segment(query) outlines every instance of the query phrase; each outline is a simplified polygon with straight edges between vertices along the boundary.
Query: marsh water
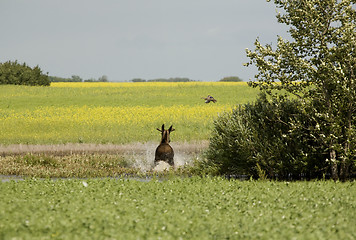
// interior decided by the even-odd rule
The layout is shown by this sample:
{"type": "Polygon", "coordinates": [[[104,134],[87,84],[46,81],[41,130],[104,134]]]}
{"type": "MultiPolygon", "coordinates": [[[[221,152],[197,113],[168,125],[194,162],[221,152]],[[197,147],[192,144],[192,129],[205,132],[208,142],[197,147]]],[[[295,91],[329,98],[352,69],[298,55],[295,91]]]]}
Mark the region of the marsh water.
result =
{"type": "MultiPolygon", "coordinates": [[[[36,154],[58,156],[65,156],[75,154],[103,154],[118,155],[123,157],[132,163],[131,165],[135,168],[139,169],[143,172],[152,170],[157,171],[162,171],[169,168],[168,164],[164,162],[160,162],[155,166],[154,162],[155,150],[157,146],[157,143],[149,142],[144,143],[134,143],[118,145],[112,144],[69,144],[47,145],[34,145],[20,144],[3,146],[5,145],[0,145],[0,156],[4,157],[17,155],[36,154]]],[[[190,163],[201,156],[202,152],[207,148],[209,142],[205,141],[203,142],[190,142],[172,143],[170,144],[174,150],[174,157],[175,167],[179,167],[190,163]]],[[[24,178],[12,175],[0,175],[0,178],[2,182],[14,180],[16,181],[23,180],[24,178]]]]}

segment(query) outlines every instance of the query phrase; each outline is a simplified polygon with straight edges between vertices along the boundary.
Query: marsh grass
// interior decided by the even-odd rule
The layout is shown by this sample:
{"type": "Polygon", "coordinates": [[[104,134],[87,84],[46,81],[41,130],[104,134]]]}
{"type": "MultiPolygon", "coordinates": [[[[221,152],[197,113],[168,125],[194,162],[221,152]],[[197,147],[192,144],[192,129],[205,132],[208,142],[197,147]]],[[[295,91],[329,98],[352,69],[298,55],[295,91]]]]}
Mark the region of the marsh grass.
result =
{"type": "Polygon", "coordinates": [[[2,175],[14,175],[24,177],[55,178],[71,178],[76,177],[80,178],[95,177],[117,177],[126,174],[131,174],[139,172],[139,169],[133,168],[132,163],[120,156],[99,154],[101,155],[80,155],[58,156],[36,155],[28,154],[23,156],[14,156],[0,157],[0,171],[2,175]]]}
{"type": "Polygon", "coordinates": [[[156,176],[157,174],[161,177],[166,176],[170,174],[185,175],[192,173],[191,169],[194,162],[207,147],[207,142],[183,143],[178,143],[172,144],[175,151],[175,169],[154,169],[154,153],[158,143],[148,142],[150,143],[134,143],[123,145],[72,144],[58,145],[18,145],[0,146],[0,175],[7,176],[14,176],[52,178],[68,178],[79,177],[83,178],[94,177],[118,177],[123,175],[128,176],[156,176]]]}
{"type": "Polygon", "coordinates": [[[23,163],[24,165],[33,167],[34,166],[53,167],[55,168],[58,167],[58,162],[53,158],[48,156],[42,155],[44,156],[37,156],[29,154],[26,155],[22,157],[23,158],[19,157],[15,158],[15,162],[20,163],[20,164],[23,163]]]}
{"type": "Polygon", "coordinates": [[[121,177],[146,178],[165,178],[175,176],[189,176],[193,175],[192,167],[189,162],[178,166],[176,168],[166,167],[164,163],[155,167],[153,163],[143,160],[134,160],[125,156],[102,154],[96,154],[88,155],[84,154],[78,155],[58,156],[38,155],[28,154],[23,156],[12,156],[0,157],[0,177],[5,180],[9,180],[14,176],[24,178],[102,178],[106,177],[113,178],[121,177]]]}

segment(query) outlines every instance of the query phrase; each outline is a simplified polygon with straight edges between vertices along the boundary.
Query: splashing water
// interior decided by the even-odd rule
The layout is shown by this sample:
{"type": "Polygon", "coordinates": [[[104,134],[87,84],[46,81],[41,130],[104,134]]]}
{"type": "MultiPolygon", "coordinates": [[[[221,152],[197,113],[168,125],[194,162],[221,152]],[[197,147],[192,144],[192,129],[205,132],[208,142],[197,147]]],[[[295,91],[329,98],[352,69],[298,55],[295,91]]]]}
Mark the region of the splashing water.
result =
{"type": "MultiPolygon", "coordinates": [[[[160,171],[168,170],[171,166],[167,163],[161,160],[155,167],[154,160],[155,154],[155,150],[158,144],[152,143],[144,143],[139,147],[143,150],[139,151],[134,151],[125,155],[125,157],[129,158],[133,163],[133,167],[137,168],[144,172],[149,170],[160,171]]],[[[178,147],[171,143],[171,145],[175,152],[174,158],[175,168],[188,164],[192,163],[193,159],[195,158],[199,151],[184,150],[186,146],[181,146],[181,143],[178,147]]]]}
{"type": "Polygon", "coordinates": [[[163,161],[159,161],[155,167],[154,166],[153,171],[159,172],[167,170],[169,170],[171,167],[168,163],[163,161]]]}

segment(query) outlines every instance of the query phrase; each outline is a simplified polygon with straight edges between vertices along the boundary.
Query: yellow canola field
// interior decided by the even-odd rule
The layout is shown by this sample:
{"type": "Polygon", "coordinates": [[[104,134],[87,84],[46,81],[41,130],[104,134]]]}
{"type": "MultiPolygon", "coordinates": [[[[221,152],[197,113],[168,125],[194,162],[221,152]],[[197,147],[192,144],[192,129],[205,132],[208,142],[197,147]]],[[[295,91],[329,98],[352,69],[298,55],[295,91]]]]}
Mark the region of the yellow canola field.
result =
{"type": "Polygon", "coordinates": [[[20,112],[0,110],[0,121],[5,121],[9,120],[14,121],[18,120],[23,123],[40,122],[54,123],[59,122],[72,122],[91,125],[92,124],[142,124],[160,121],[179,122],[185,121],[196,122],[205,122],[206,119],[216,117],[217,113],[228,109],[224,106],[213,106],[215,107],[197,106],[191,107],[178,105],[178,106],[163,107],[165,106],[149,107],[138,106],[130,107],[90,107],[86,106],[78,107],[74,106],[61,108],[55,107],[46,107],[37,109],[33,111],[26,111],[20,112]]]}
{"type": "Polygon", "coordinates": [[[74,106],[66,107],[45,107],[30,111],[17,112],[9,110],[0,110],[0,122],[6,127],[6,131],[2,131],[2,138],[10,142],[29,143],[42,143],[51,142],[55,143],[72,142],[104,142],[123,143],[133,141],[148,141],[158,138],[156,128],[161,126],[164,122],[167,125],[173,124],[177,130],[174,134],[176,139],[183,141],[207,139],[209,131],[214,120],[221,111],[230,111],[226,106],[210,105],[195,106],[193,107],[178,105],[167,107],[162,106],[146,107],[141,106],[127,107],[96,107],[82,106],[78,107],[74,106]],[[203,130],[197,135],[196,130],[203,130]]]}
{"type": "Polygon", "coordinates": [[[83,82],[76,83],[52,83],[50,87],[6,86],[0,86],[0,144],[46,144],[82,142],[89,143],[121,143],[155,141],[159,141],[159,133],[155,128],[160,128],[162,124],[173,125],[176,130],[172,135],[172,141],[191,141],[208,140],[213,128],[213,122],[223,111],[230,111],[234,106],[248,102],[255,98],[257,91],[248,87],[247,83],[225,82],[145,82],[141,83],[121,82],[107,82],[103,83],[83,82]],[[213,95],[219,102],[206,104],[202,98],[209,94],[213,95]]]}

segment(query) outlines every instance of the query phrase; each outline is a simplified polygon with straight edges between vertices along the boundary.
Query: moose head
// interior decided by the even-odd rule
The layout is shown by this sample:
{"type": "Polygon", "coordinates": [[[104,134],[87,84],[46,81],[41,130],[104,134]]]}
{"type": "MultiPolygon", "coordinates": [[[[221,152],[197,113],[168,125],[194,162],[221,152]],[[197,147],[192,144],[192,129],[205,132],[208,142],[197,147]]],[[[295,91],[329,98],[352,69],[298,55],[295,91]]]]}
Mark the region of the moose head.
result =
{"type": "Polygon", "coordinates": [[[175,129],[172,128],[172,124],[169,128],[170,129],[165,130],[164,125],[164,123],[161,128],[162,129],[157,128],[158,131],[160,131],[162,136],[160,144],[164,143],[169,144],[170,142],[170,133],[174,131],[175,129]]]}

